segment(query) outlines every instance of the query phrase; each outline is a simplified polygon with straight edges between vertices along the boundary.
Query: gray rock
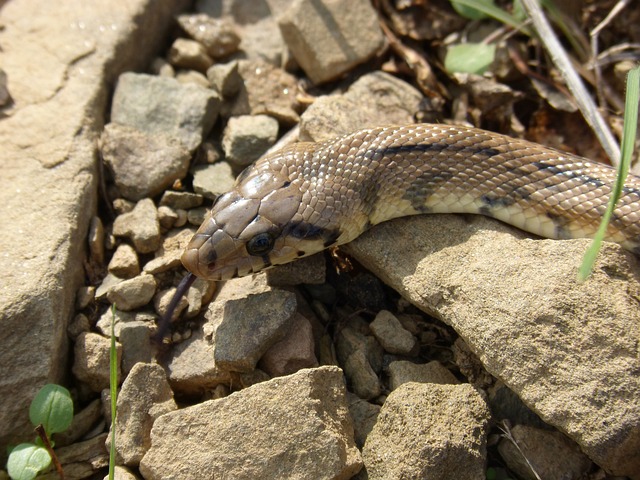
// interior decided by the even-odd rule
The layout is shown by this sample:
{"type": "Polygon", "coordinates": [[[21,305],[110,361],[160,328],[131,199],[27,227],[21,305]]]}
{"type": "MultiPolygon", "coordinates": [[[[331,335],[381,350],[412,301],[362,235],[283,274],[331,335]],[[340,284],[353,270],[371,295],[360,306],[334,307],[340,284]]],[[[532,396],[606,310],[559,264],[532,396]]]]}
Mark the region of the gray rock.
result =
{"type": "MultiPolygon", "coordinates": [[[[95,392],[99,392],[104,389],[109,387],[110,363],[109,364],[110,352],[110,339],[94,333],[88,332],[79,335],[74,346],[74,363],[72,369],[74,376],[81,381],[85,383],[95,392]]],[[[122,346],[116,343],[118,377],[120,378],[121,370],[120,370],[122,350],[122,346]]]]}
{"type": "Polygon", "coordinates": [[[189,241],[195,233],[194,228],[185,228],[183,229],[174,229],[166,234],[160,248],[155,251],[155,258],[146,263],[143,268],[144,272],[152,274],[160,273],[181,266],[180,258],[189,241]]]}
{"type": "Polygon", "coordinates": [[[569,439],[560,432],[545,430],[523,425],[517,425],[510,429],[508,435],[504,435],[498,446],[498,451],[511,471],[526,480],[536,480],[540,478],[551,480],[576,480],[584,478],[593,466],[591,461],[581,452],[577,444],[569,439]]]}
{"type": "Polygon", "coordinates": [[[191,84],[181,84],[176,79],[141,74],[127,73],[120,76],[114,95],[111,114],[112,122],[134,127],[141,131],[149,133],[161,133],[178,138],[191,151],[196,149],[216,121],[220,104],[219,96],[213,91],[191,84]]]}
{"type": "Polygon", "coordinates": [[[78,412],[74,414],[72,423],[66,431],[54,434],[53,438],[57,447],[69,445],[77,441],[88,433],[95,425],[99,424],[102,417],[102,404],[99,398],[90,403],[78,412]]]}
{"type": "Polygon", "coordinates": [[[129,244],[122,244],[118,246],[111,259],[108,266],[108,271],[112,274],[121,278],[125,279],[134,277],[140,273],[140,265],[136,251],[129,244]]]}
{"type": "Polygon", "coordinates": [[[321,253],[307,257],[304,257],[294,262],[277,266],[267,271],[268,283],[273,286],[287,286],[303,284],[323,284],[326,280],[326,262],[324,253],[321,253]]]}
{"type": "Polygon", "coordinates": [[[229,17],[233,19],[241,39],[239,48],[246,58],[253,59],[257,58],[265,60],[274,65],[282,65],[283,57],[286,47],[280,33],[275,17],[283,8],[279,8],[279,2],[260,0],[255,0],[248,2],[241,0],[234,0],[221,2],[217,0],[197,0],[196,5],[196,10],[214,17],[229,17]]]}
{"type": "Polygon", "coordinates": [[[314,352],[314,339],[312,327],[310,321],[300,313],[296,313],[285,337],[281,340],[270,347],[261,358],[259,364],[260,369],[266,372],[270,377],[274,377],[288,375],[296,372],[304,368],[313,368],[319,365],[314,352]]]}
{"type": "Polygon", "coordinates": [[[122,195],[128,199],[137,201],[146,197],[153,197],[187,174],[190,158],[190,150],[170,132],[150,132],[142,131],[134,127],[111,123],[105,126],[101,139],[101,147],[102,155],[114,178],[114,182],[122,195]]]}
{"type": "Polygon", "coordinates": [[[185,314],[185,318],[192,318],[199,314],[203,306],[206,306],[212,299],[218,287],[219,283],[214,281],[209,281],[199,278],[198,278],[187,292],[186,297],[188,304],[187,310],[185,314]]]}
{"type": "MultiPolygon", "coordinates": [[[[113,314],[114,328],[114,335],[118,338],[120,337],[122,327],[127,324],[136,321],[144,322],[150,327],[154,325],[156,317],[153,314],[145,312],[135,312],[123,311],[116,308],[113,314]]],[[[107,337],[111,335],[112,309],[108,308],[100,317],[97,322],[96,325],[97,330],[103,335],[107,337]]]]}
{"type": "Polygon", "coordinates": [[[399,320],[390,312],[386,310],[381,310],[376,316],[374,320],[370,325],[371,331],[378,341],[387,352],[394,354],[405,355],[410,354],[416,345],[416,340],[410,332],[404,329],[399,320]]]}
{"type": "MultiPolygon", "coordinates": [[[[56,454],[61,464],[66,479],[73,480],[95,477],[103,473],[109,462],[109,454],[104,445],[107,434],[103,433],[86,440],[56,449],[56,454]]],[[[39,480],[55,480],[60,477],[54,469],[48,472],[37,476],[39,480]]]]}
{"type": "Polygon", "coordinates": [[[239,73],[238,66],[238,60],[223,64],[215,64],[207,70],[207,77],[210,83],[211,88],[217,91],[224,98],[229,98],[238,93],[239,90],[242,84],[242,79],[239,73]]]}
{"type": "Polygon", "coordinates": [[[250,295],[268,292],[274,290],[266,284],[266,274],[257,275],[239,278],[226,282],[221,286],[215,300],[209,304],[205,317],[206,321],[201,328],[196,330],[190,338],[174,346],[167,364],[170,382],[174,391],[189,394],[199,393],[205,390],[210,390],[221,384],[231,384],[231,374],[226,370],[219,367],[214,360],[214,345],[213,338],[220,323],[223,319],[225,306],[228,300],[245,298],[250,295]]]}
{"type": "Polygon", "coordinates": [[[294,58],[314,83],[321,83],[333,80],[372,57],[384,44],[384,38],[378,22],[378,15],[368,0],[354,0],[347,2],[295,0],[285,12],[277,19],[282,35],[294,58]]]}
{"type": "Polygon", "coordinates": [[[175,74],[175,79],[179,82],[183,84],[193,84],[201,87],[206,89],[210,87],[210,83],[206,76],[202,73],[194,70],[180,70],[175,74]]]}
{"type": "Polygon", "coordinates": [[[294,293],[281,290],[272,291],[227,301],[224,308],[224,317],[218,326],[215,335],[215,349],[214,358],[217,365],[228,370],[240,372],[248,372],[254,369],[258,361],[271,346],[282,340],[293,323],[297,306],[296,297],[294,293]]]}
{"type": "Polygon", "coordinates": [[[362,128],[383,125],[413,123],[415,112],[420,111],[420,104],[424,96],[415,88],[406,82],[383,72],[375,72],[360,77],[343,95],[331,95],[318,98],[302,115],[300,125],[300,141],[321,141],[362,128]]]}
{"type": "Polygon", "coordinates": [[[139,201],[131,212],[120,215],[114,220],[113,227],[113,234],[117,237],[122,237],[129,238],[132,242],[136,250],[141,253],[149,253],[155,251],[160,247],[162,240],[159,224],[157,209],[151,199],[147,198],[139,201]]]}
{"type": "Polygon", "coordinates": [[[122,347],[122,370],[127,375],[137,363],[149,363],[153,361],[154,357],[154,348],[151,341],[151,336],[154,329],[155,331],[155,325],[145,321],[136,320],[123,323],[120,330],[119,340],[122,347]]]}
{"type": "Polygon", "coordinates": [[[372,399],[379,396],[382,392],[382,387],[379,379],[368,360],[365,352],[359,349],[349,355],[343,365],[347,379],[351,388],[356,395],[364,399],[372,399]]]}
{"type": "Polygon", "coordinates": [[[108,273],[103,279],[100,285],[96,288],[95,293],[95,297],[96,301],[103,302],[107,302],[107,294],[110,289],[114,286],[125,280],[110,273],[108,273]]]}
{"type": "Polygon", "coordinates": [[[373,428],[375,424],[381,408],[379,405],[373,404],[366,401],[354,394],[347,392],[347,397],[349,404],[349,412],[354,423],[355,442],[359,449],[362,450],[367,437],[373,428]]]}
{"type": "MultiPolygon", "coordinates": [[[[133,368],[123,383],[117,399],[117,414],[115,427],[116,439],[116,451],[118,458],[118,462],[133,467],[137,466],[151,445],[151,430],[156,419],[162,415],[176,410],[177,406],[173,398],[173,393],[167,381],[164,370],[157,364],[138,363],[133,368]]],[[[109,447],[108,439],[106,446],[109,447]]]]}
{"type": "Polygon", "coordinates": [[[246,167],[252,163],[265,153],[267,149],[275,143],[278,133],[278,123],[274,118],[264,115],[257,115],[253,116],[242,116],[230,118],[224,131],[222,141],[222,146],[228,161],[233,165],[237,167],[246,167]]]}
{"type": "Polygon", "coordinates": [[[75,306],[77,310],[81,310],[88,307],[95,299],[96,286],[83,286],[78,289],[76,293],[75,306]]]}
{"type": "Polygon", "coordinates": [[[396,389],[401,385],[410,382],[443,384],[458,384],[460,383],[455,376],[438,361],[432,361],[426,364],[418,364],[407,361],[394,361],[389,364],[388,370],[389,376],[389,387],[392,391],[396,389]]]}
{"type": "Polygon", "coordinates": [[[366,440],[362,454],[369,479],[412,478],[441,480],[454,479],[485,479],[486,438],[490,412],[482,396],[470,385],[446,385],[406,383],[390,394],[380,412],[375,425],[366,440]]]}
{"type": "Polygon", "coordinates": [[[69,324],[67,328],[67,333],[71,340],[75,340],[81,333],[90,331],[91,327],[91,324],[87,316],[83,314],[77,314],[69,324]]]}
{"type": "MultiPolygon", "coordinates": [[[[116,465],[114,471],[114,480],[138,480],[137,476],[127,468],[122,466],[116,465]]],[[[109,480],[109,475],[106,475],[103,480],[109,480]]]]}
{"type": "Polygon", "coordinates": [[[361,469],[360,455],[353,441],[353,427],[348,413],[341,371],[335,367],[321,367],[260,383],[222,399],[213,400],[166,414],[156,420],[151,433],[152,445],[140,463],[140,470],[146,480],[166,478],[198,478],[204,471],[212,473],[223,472],[225,477],[237,479],[278,478],[301,479],[349,479],[361,469]],[[189,434],[185,435],[185,426],[188,426],[189,434]],[[175,448],[178,441],[182,448],[175,448]]]}
{"type": "Polygon", "coordinates": [[[235,26],[228,18],[214,18],[205,14],[184,14],[177,17],[178,23],[188,35],[202,45],[208,54],[214,58],[220,58],[225,57],[237,51],[240,39],[235,26]]]}
{"type": "Polygon", "coordinates": [[[468,218],[450,215],[435,215],[402,219],[382,224],[350,244],[345,250],[417,306],[454,327],[491,374],[499,378],[547,423],[556,427],[572,438],[595,463],[616,475],[635,475],[640,469],[640,431],[636,428],[640,418],[640,378],[637,373],[637,350],[635,339],[640,336],[640,313],[633,292],[640,290],[636,275],[637,259],[617,246],[605,243],[591,279],[581,285],[576,282],[576,268],[589,244],[587,240],[554,241],[528,239],[525,234],[492,220],[479,217],[468,218]]]}
{"type": "Polygon", "coordinates": [[[265,114],[277,119],[282,125],[295,125],[299,120],[297,98],[298,92],[297,79],[293,75],[262,60],[256,59],[252,60],[239,60],[239,72],[242,79],[242,84],[233,104],[223,115],[227,116],[254,115],[265,114]]]}
{"type": "Polygon", "coordinates": [[[167,190],[163,194],[160,201],[160,205],[164,206],[168,206],[174,209],[188,209],[200,206],[203,202],[203,197],[196,193],[167,190]]]}
{"type": "Polygon", "coordinates": [[[116,0],[103,4],[66,0],[39,4],[34,17],[34,4],[28,0],[3,1],[0,24],[0,63],[10,82],[11,114],[0,121],[0,176],[11,188],[0,189],[3,220],[0,224],[0,269],[2,280],[0,288],[0,321],[5,332],[0,339],[0,364],[12,366],[3,375],[0,393],[0,464],[5,465],[7,445],[33,440],[33,425],[29,422],[27,406],[44,383],[63,383],[68,376],[69,348],[66,332],[67,323],[73,316],[75,293],[84,280],[83,256],[90,220],[96,211],[98,167],[96,141],[106,121],[105,114],[115,77],[125,70],[145,68],[152,53],[166,35],[175,13],[187,3],[183,0],[169,0],[160,4],[147,0],[116,0]]]}
{"type": "Polygon", "coordinates": [[[130,311],[143,306],[150,302],[155,293],[157,284],[155,278],[151,275],[145,273],[119,283],[111,288],[107,294],[107,299],[119,309],[126,311],[130,311]]]}
{"type": "Polygon", "coordinates": [[[187,216],[187,220],[189,224],[199,227],[203,222],[209,213],[209,209],[205,207],[199,207],[197,208],[191,209],[186,212],[187,216]]]}
{"type": "Polygon", "coordinates": [[[213,64],[213,61],[207,53],[205,47],[196,41],[177,37],[169,50],[167,58],[170,63],[175,67],[186,69],[192,69],[197,71],[204,72],[213,64]]]}
{"type": "Polygon", "coordinates": [[[158,219],[161,227],[165,229],[170,229],[174,227],[179,218],[178,214],[176,210],[166,206],[159,206],[157,210],[158,212],[158,219]]]}
{"type": "Polygon", "coordinates": [[[193,185],[194,191],[209,199],[214,199],[231,189],[235,181],[230,164],[226,162],[220,162],[209,165],[198,165],[192,169],[193,177],[193,185]]]}
{"type": "MultiPolygon", "coordinates": [[[[159,317],[163,318],[168,312],[168,307],[177,290],[174,286],[168,289],[159,291],[154,297],[154,308],[159,317]]],[[[188,306],[188,302],[186,296],[182,296],[175,307],[171,319],[172,322],[179,318],[183,310],[188,306]]]]}

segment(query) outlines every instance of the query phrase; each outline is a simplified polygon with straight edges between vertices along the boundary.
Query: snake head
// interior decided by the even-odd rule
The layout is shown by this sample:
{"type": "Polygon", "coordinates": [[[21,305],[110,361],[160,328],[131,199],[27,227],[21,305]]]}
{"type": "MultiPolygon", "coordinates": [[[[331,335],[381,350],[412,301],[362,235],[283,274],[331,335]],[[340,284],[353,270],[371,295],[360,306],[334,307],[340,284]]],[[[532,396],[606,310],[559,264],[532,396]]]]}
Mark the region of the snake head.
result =
{"type": "Polygon", "coordinates": [[[290,181],[283,170],[273,171],[273,163],[251,166],[239,176],[233,189],[218,198],[207,217],[190,242],[181,258],[184,267],[199,277],[211,280],[225,280],[258,272],[274,265],[283,264],[323,249],[325,241],[315,228],[303,221],[303,194],[298,183],[290,181]]]}

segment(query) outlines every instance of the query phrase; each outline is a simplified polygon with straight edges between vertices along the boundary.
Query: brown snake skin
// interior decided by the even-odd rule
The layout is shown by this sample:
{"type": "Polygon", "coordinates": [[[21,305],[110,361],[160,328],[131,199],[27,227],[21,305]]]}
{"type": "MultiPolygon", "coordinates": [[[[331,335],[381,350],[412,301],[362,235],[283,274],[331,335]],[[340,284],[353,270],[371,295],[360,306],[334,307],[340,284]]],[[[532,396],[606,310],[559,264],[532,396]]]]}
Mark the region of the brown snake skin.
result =
{"type": "MultiPolygon", "coordinates": [[[[364,129],[323,143],[298,143],[263,158],[248,168],[238,177],[232,190],[217,199],[209,216],[196,233],[182,256],[183,265],[196,276],[214,280],[223,280],[252,273],[353,240],[373,225],[401,216],[426,213],[471,213],[489,216],[540,236],[557,239],[591,237],[596,231],[605,209],[616,173],[611,167],[533,143],[473,128],[430,124],[417,124],[364,129]]],[[[606,237],[638,255],[640,249],[640,178],[629,175],[606,237]]]]}

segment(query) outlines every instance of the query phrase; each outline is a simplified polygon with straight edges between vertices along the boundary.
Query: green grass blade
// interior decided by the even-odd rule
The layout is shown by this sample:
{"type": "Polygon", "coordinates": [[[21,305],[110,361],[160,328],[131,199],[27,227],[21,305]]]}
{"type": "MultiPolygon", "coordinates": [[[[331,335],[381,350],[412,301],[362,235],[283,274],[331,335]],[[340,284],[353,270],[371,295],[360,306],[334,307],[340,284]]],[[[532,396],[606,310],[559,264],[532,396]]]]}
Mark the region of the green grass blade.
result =
{"type": "Polygon", "coordinates": [[[502,23],[522,32],[530,36],[531,34],[529,29],[523,26],[522,22],[521,22],[504,10],[495,6],[486,4],[486,3],[476,0],[449,0],[453,5],[453,3],[471,8],[487,15],[502,23]]]}
{"type": "Polygon", "coordinates": [[[113,480],[115,476],[116,450],[115,448],[116,434],[116,417],[117,395],[118,380],[117,369],[117,354],[115,334],[115,304],[112,307],[111,329],[110,336],[111,341],[110,348],[110,387],[111,409],[111,433],[109,465],[109,479],[113,480]]]}
{"type": "Polygon", "coordinates": [[[585,254],[578,275],[578,279],[581,283],[586,280],[591,272],[599,251],[615,206],[620,197],[624,182],[628,173],[631,160],[631,156],[634,149],[637,129],[638,113],[638,103],[640,96],[640,67],[636,67],[627,74],[627,87],[625,103],[624,124],[621,153],[621,160],[617,171],[617,175],[607,209],[591,245],[585,254]]]}

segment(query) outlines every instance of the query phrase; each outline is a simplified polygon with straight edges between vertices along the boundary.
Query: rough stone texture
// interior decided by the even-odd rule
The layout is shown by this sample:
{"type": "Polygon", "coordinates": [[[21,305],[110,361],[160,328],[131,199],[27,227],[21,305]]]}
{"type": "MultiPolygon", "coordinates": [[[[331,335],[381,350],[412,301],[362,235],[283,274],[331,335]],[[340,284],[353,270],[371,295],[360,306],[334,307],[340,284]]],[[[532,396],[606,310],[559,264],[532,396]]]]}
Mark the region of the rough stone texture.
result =
{"type": "Polygon", "coordinates": [[[214,199],[231,189],[235,181],[230,164],[226,162],[219,162],[211,165],[199,165],[193,168],[193,185],[194,191],[210,199],[214,199]]]}
{"type": "Polygon", "coordinates": [[[323,284],[326,280],[326,262],[324,253],[321,253],[307,257],[304,257],[294,262],[282,265],[278,265],[271,269],[267,270],[268,283],[273,286],[287,286],[303,284],[323,284]]]}
{"type": "MultiPolygon", "coordinates": [[[[87,383],[93,391],[98,392],[109,387],[109,380],[110,366],[109,362],[110,354],[110,340],[100,335],[94,333],[88,332],[79,335],[74,346],[74,364],[72,368],[73,374],[80,380],[87,383]]],[[[122,350],[121,345],[116,344],[117,358],[118,377],[120,377],[120,367],[122,350]]]]}
{"type": "Polygon", "coordinates": [[[170,63],[175,67],[186,69],[192,69],[201,72],[205,72],[213,63],[213,61],[206,51],[205,47],[196,41],[177,37],[169,50],[167,57],[170,63]]]}
{"type": "Polygon", "coordinates": [[[380,225],[350,244],[345,250],[415,305],[454,327],[490,373],[499,378],[546,422],[558,428],[572,438],[593,461],[614,474],[640,478],[640,388],[638,340],[640,336],[640,311],[637,300],[640,290],[637,259],[614,244],[605,244],[591,278],[582,285],[576,282],[577,268],[590,241],[585,240],[530,240],[521,232],[492,220],[474,216],[435,215],[401,219],[380,225]]]}
{"type": "Polygon", "coordinates": [[[114,183],[125,198],[136,201],[146,197],[155,196],[171,185],[175,180],[183,178],[187,173],[191,156],[187,147],[171,134],[160,132],[147,133],[132,127],[111,123],[106,125],[101,138],[101,149],[103,158],[113,174],[114,183]]]}
{"type": "Polygon", "coordinates": [[[266,115],[256,115],[254,116],[242,116],[230,118],[224,131],[222,141],[222,145],[228,160],[231,164],[237,167],[245,167],[251,164],[267,151],[275,142],[278,132],[278,122],[273,118],[266,115]]]}
{"type": "Polygon", "coordinates": [[[347,396],[349,404],[349,411],[354,423],[355,442],[359,449],[362,450],[367,437],[375,425],[377,418],[381,408],[379,405],[373,404],[359,398],[358,396],[348,392],[347,396]]]}
{"type": "Polygon", "coordinates": [[[409,383],[403,385],[389,395],[379,414],[375,425],[366,440],[362,454],[369,479],[413,478],[427,480],[443,480],[474,479],[481,480],[485,478],[486,447],[486,436],[490,414],[489,410],[482,396],[470,385],[445,385],[409,383]]]}
{"type": "Polygon", "coordinates": [[[122,324],[119,337],[120,344],[122,345],[122,370],[127,375],[137,363],[148,363],[152,361],[154,357],[154,346],[150,340],[152,333],[152,325],[147,322],[136,320],[122,324]]]}
{"type": "Polygon", "coordinates": [[[220,102],[218,94],[212,90],[191,84],[182,84],[174,79],[143,74],[125,73],[119,77],[113,100],[111,115],[112,122],[133,127],[148,133],[162,133],[176,137],[191,151],[195,150],[212,127],[217,118],[220,102]]]}
{"type": "Polygon", "coordinates": [[[177,16],[177,21],[182,28],[189,36],[203,45],[209,55],[214,58],[224,57],[235,52],[240,44],[240,38],[235,29],[235,25],[227,18],[214,18],[205,14],[185,14],[177,16]]]}
{"type": "Polygon", "coordinates": [[[278,20],[282,35],[293,56],[314,84],[332,80],[373,56],[384,45],[384,38],[378,22],[377,14],[368,0],[354,0],[347,2],[336,0],[295,0],[278,20]]]}
{"type": "Polygon", "coordinates": [[[386,310],[381,310],[376,316],[374,320],[370,325],[371,331],[378,341],[386,351],[393,354],[406,355],[410,353],[416,345],[416,340],[411,333],[404,328],[396,317],[390,312],[386,310]]]}
{"type": "Polygon", "coordinates": [[[300,313],[296,313],[292,321],[284,338],[270,347],[261,358],[258,367],[272,377],[288,375],[304,368],[313,368],[319,366],[314,351],[314,341],[313,330],[310,321],[300,313]]]}
{"type": "Polygon", "coordinates": [[[4,464],[7,443],[17,443],[33,436],[26,408],[41,384],[61,381],[67,362],[66,324],[72,313],[74,294],[82,280],[82,253],[90,219],[95,210],[96,180],[96,141],[103,123],[110,86],[121,71],[142,67],[160,42],[178,6],[185,3],[179,0],[160,2],[141,0],[100,3],[65,0],[46,2],[35,0],[15,0],[3,3],[0,13],[0,64],[8,77],[13,105],[8,116],[0,120],[0,172],[8,188],[0,189],[0,252],[0,270],[3,281],[0,287],[0,323],[5,333],[0,341],[0,364],[13,366],[0,381],[0,464],[4,464]],[[33,362],[33,352],[38,352],[38,362],[33,362]]]}
{"type": "Polygon", "coordinates": [[[170,269],[180,265],[180,257],[189,241],[195,233],[194,228],[185,228],[181,229],[176,229],[167,233],[165,236],[161,247],[155,251],[155,258],[146,263],[143,268],[145,272],[153,274],[159,273],[170,269]]]}
{"type": "Polygon", "coordinates": [[[423,95],[407,82],[380,71],[363,76],[351,85],[347,92],[341,95],[329,95],[318,98],[305,112],[301,117],[300,128],[300,141],[321,141],[362,128],[383,125],[413,123],[415,111],[419,111],[423,95]]]}
{"type": "Polygon", "coordinates": [[[155,278],[151,275],[144,273],[133,278],[121,282],[109,289],[107,293],[107,299],[119,309],[125,311],[130,311],[145,305],[152,299],[155,293],[157,284],[155,278]]]}
{"type": "Polygon", "coordinates": [[[108,265],[108,271],[112,274],[121,278],[132,278],[140,273],[140,267],[138,257],[134,249],[129,244],[120,244],[114,253],[108,265]]]}
{"type": "Polygon", "coordinates": [[[532,472],[532,467],[539,477],[547,480],[584,479],[593,464],[579,449],[577,445],[561,433],[557,431],[543,430],[523,425],[517,425],[509,430],[512,439],[503,438],[498,445],[498,450],[509,468],[520,477],[526,480],[538,480],[532,472]]]}
{"type": "Polygon", "coordinates": [[[251,115],[265,114],[277,119],[282,125],[293,125],[299,120],[298,109],[296,97],[298,93],[297,78],[283,70],[272,65],[262,60],[257,59],[253,60],[240,60],[238,66],[242,82],[234,103],[224,115],[228,116],[251,115]]]}
{"type": "Polygon", "coordinates": [[[360,455],[353,441],[353,428],[348,412],[341,370],[335,367],[322,367],[303,371],[287,377],[281,377],[258,384],[222,399],[209,401],[165,415],[156,420],[151,433],[152,445],[140,464],[141,474],[148,480],[169,478],[180,479],[199,478],[205,470],[208,477],[235,479],[277,478],[298,479],[349,479],[361,469],[360,455]],[[182,447],[175,448],[177,441],[182,447]]]}
{"type": "Polygon", "coordinates": [[[195,330],[190,338],[173,347],[167,366],[170,382],[174,390],[190,394],[199,393],[220,384],[228,384],[232,381],[229,371],[219,368],[214,359],[214,341],[216,332],[219,325],[223,320],[225,306],[228,300],[245,298],[250,295],[273,291],[266,283],[266,275],[262,273],[257,275],[244,277],[225,282],[218,293],[214,302],[210,303],[205,314],[206,322],[201,329],[195,330]]]}
{"type": "MultiPolygon", "coordinates": [[[[117,413],[115,429],[116,435],[116,451],[119,463],[132,467],[136,467],[151,445],[151,430],[154,423],[159,416],[177,409],[171,389],[168,384],[164,370],[158,364],[138,363],[133,368],[125,380],[119,393],[117,403],[117,413]]],[[[109,449],[110,437],[106,444],[109,449]]]]}
{"type": "Polygon", "coordinates": [[[224,308],[223,318],[216,331],[214,358],[216,363],[222,368],[239,372],[248,372],[252,371],[260,358],[271,346],[282,340],[293,323],[297,306],[297,301],[294,293],[275,289],[271,291],[227,301],[224,308]]]}
{"type": "Polygon", "coordinates": [[[125,237],[131,240],[136,250],[141,253],[149,253],[158,249],[162,242],[157,210],[152,200],[148,198],[139,201],[131,212],[125,213],[120,215],[114,220],[113,227],[113,234],[117,237],[125,237]]]}
{"type": "Polygon", "coordinates": [[[245,0],[197,0],[195,7],[196,11],[204,13],[216,18],[223,17],[231,17],[236,25],[241,41],[239,48],[247,58],[252,59],[258,58],[265,60],[274,65],[282,65],[286,48],[275,19],[276,14],[285,8],[290,0],[253,0],[249,3],[245,0]]]}
{"type": "Polygon", "coordinates": [[[389,378],[389,387],[392,391],[396,389],[401,385],[410,382],[427,383],[446,384],[456,384],[460,383],[452,373],[437,361],[433,361],[426,364],[417,364],[407,361],[395,361],[390,363],[388,368],[389,378]]]}
{"type": "Polygon", "coordinates": [[[211,87],[219,93],[224,98],[228,98],[236,94],[241,87],[242,81],[238,69],[238,60],[233,61],[225,64],[216,64],[207,70],[207,79],[209,80],[211,87]]]}

